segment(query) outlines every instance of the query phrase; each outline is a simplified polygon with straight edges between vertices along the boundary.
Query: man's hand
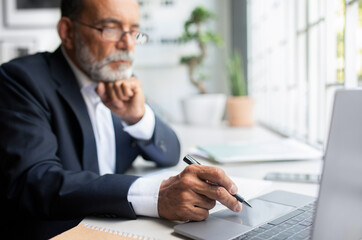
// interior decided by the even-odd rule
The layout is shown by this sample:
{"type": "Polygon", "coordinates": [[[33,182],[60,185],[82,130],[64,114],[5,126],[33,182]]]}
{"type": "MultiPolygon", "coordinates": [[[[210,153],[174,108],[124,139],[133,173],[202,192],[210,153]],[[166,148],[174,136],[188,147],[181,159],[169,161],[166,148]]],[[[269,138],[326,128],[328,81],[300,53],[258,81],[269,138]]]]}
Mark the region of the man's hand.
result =
{"type": "Polygon", "coordinates": [[[178,175],[162,182],[159,193],[158,206],[158,212],[161,217],[172,220],[179,220],[186,221],[190,220],[199,221],[206,219],[209,215],[209,210],[215,206],[216,200],[226,206],[233,211],[240,212],[242,208],[241,203],[234,197],[231,195],[237,193],[237,186],[225,175],[224,171],[219,168],[206,166],[195,165],[191,165],[178,175]],[[211,182],[215,184],[210,184],[211,182]]]}
{"type": "Polygon", "coordinates": [[[145,98],[143,92],[141,83],[137,78],[131,77],[130,79],[113,82],[100,82],[97,87],[96,91],[99,96],[104,104],[114,113],[129,124],[134,124],[138,122],[144,116],[145,110],[145,98]]]}

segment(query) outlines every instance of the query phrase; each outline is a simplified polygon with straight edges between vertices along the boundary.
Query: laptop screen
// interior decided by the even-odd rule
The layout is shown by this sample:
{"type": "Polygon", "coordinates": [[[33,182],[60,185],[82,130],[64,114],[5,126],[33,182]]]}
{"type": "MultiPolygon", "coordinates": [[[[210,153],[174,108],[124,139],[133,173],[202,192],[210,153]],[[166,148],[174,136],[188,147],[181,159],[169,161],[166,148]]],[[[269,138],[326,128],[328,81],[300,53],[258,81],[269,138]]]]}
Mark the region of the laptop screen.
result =
{"type": "Polygon", "coordinates": [[[325,162],[322,179],[312,239],[362,239],[362,90],[341,90],[336,93],[332,118],[328,142],[325,157],[325,162]]]}

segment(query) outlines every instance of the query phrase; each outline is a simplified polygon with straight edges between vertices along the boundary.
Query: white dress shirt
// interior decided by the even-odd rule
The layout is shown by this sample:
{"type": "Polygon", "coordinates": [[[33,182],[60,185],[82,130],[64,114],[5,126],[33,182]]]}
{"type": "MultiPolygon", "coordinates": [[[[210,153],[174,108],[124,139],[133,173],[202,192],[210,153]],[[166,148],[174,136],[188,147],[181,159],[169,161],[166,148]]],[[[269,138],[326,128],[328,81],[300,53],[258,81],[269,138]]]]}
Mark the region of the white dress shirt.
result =
{"type": "MultiPolygon", "coordinates": [[[[74,73],[81,89],[81,93],[86,104],[88,112],[91,122],[96,142],[98,162],[100,175],[115,173],[116,156],[115,135],[111,112],[110,109],[105,106],[95,91],[97,84],[96,82],[90,80],[83,72],[79,70],[69,58],[62,47],[62,52],[74,73]]],[[[131,186],[128,193],[128,201],[132,203],[135,213],[139,215],[154,217],[159,217],[158,212],[158,194],[162,179],[142,178],[138,178],[131,186]]],[[[142,140],[150,140],[153,134],[155,126],[155,116],[151,108],[146,103],[145,108],[145,113],[142,119],[137,123],[133,125],[127,125],[123,120],[122,123],[125,131],[135,138],[142,140]]]]}

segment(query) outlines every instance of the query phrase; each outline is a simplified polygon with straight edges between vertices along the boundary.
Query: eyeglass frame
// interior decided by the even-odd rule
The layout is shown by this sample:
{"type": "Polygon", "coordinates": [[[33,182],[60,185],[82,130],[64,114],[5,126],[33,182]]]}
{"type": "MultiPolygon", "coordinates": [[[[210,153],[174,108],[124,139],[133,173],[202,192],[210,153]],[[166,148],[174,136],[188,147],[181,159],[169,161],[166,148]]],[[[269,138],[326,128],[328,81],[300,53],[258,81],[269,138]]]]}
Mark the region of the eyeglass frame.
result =
{"type": "Polygon", "coordinates": [[[92,25],[84,23],[84,22],[77,20],[72,20],[75,22],[79,24],[96,30],[100,32],[103,40],[109,42],[117,42],[121,41],[124,36],[128,33],[133,37],[132,33],[136,33],[135,37],[135,41],[137,45],[143,45],[147,43],[149,38],[149,36],[145,33],[138,31],[132,31],[134,30],[128,31],[123,31],[122,29],[113,27],[96,27],[92,25]],[[121,32],[120,38],[117,40],[109,40],[105,39],[104,35],[104,31],[107,29],[110,29],[117,30],[121,32]],[[144,43],[137,43],[137,34],[142,34],[143,37],[146,37],[146,39],[144,43]]]}

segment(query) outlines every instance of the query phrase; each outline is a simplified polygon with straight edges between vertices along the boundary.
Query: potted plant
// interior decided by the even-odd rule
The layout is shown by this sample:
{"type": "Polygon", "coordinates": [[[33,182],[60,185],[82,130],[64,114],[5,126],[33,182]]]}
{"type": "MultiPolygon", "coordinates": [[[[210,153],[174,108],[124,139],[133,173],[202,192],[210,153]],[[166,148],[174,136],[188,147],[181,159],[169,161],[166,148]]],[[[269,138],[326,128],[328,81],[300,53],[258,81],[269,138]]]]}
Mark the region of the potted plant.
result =
{"type": "Polygon", "coordinates": [[[226,96],[223,94],[208,94],[205,85],[205,79],[208,77],[204,74],[200,73],[200,68],[207,55],[207,45],[212,44],[219,46],[223,45],[221,36],[211,31],[205,30],[205,24],[211,20],[216,18],[216,15],[203,7],[199,6],[192,11],[190,16],[184,25],[184,32],[179,39],[179,43],[186,43],[193,42],[197,43],[199,50],[198,54],[187,56],[182,56],[180,59],[180,63],[187,66],[188,70],[188,76],[193,86],[195,86],[199,94],[189,96],[183,100],[184,115],[187,123],[202,125],[216,125],[221,122],[225,110],[226,96]]]}
{"type": "Polygon", "coordinates": [[[254,124],[253,113],[253,107],[254,103],[252,99],[248,97],[247,87],[244,75],[243,61],[241,56],[239,55],[237,51],[234,51],[232,57],[228,60],[226,65],[228,70],[231,90],[231,96],[227,100],[227,114],[228,122],[230,126],[251,126],[254,124]]]}

